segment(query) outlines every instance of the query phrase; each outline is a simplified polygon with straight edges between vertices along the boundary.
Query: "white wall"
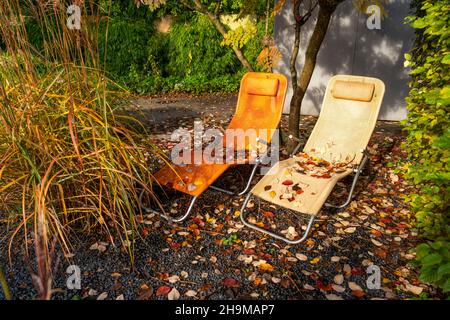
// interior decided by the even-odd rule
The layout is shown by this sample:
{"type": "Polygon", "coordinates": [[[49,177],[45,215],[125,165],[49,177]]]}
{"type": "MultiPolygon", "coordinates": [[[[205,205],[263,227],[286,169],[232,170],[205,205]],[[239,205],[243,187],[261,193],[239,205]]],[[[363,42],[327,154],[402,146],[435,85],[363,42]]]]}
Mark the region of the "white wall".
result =
{"type": "MultiPolygon", "coordinates": [[[[369,30],[366,25],[368,15],[358,11],[353,5],[353,0],[347,0],[339,6],[332,19],[325,39],[319,54],[316,68],[302,106],[302,114],[315,115],[319,113],[323,97],[329,78],[336,74],[352,74],[379,78],[386,83],[386,92],[380,116],[381,120],[402,120],[406,117],[405,99],[408,93],[408,70],[404,68],[404,54],[411,50],[414,39],[414,32],[412,28],[404,23],[404,19],[410,12],[410,0],[390,0],[385,6],[388,15],[382,19],[381,30],[369,30]]],[[[294,20],[292,12],[292,1],[287,0],[284,9],[275,17],[275,42],[283,55],[283,59],[275,70],[286,75],[290,78],[289,64],[294,38],[294,20]]],[[[306,45],[311,34],[318,10],[317,8],[315,13],[303,27],[298,62],[298,70],[300,71],[303,64],[306,45]]],[[[292,89],[290,85],[284,112],[289,114],[289,107],[292,95],[292,89]]]]}

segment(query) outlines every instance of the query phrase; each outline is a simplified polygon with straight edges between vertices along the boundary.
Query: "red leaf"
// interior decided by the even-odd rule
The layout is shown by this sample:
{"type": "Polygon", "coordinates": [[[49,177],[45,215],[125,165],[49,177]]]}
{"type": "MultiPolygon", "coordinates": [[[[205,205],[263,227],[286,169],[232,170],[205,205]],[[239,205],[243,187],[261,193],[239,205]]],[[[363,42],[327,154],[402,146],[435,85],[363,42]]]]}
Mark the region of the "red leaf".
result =
{"type": "Polygon", "coordinates": [[[264,212],[264,216],[267,218],[274,218],[275,215],[273,215],[275,214],[269,211],[265,211],[267,212],[264,212]]]}
{"type": "Polygon", "coordinates": [[[171,248],[173,249],[177,249],[181,247],[181,244],[174,242],[175,243],[170,243],[171,248]]]}
{"type": "Polygon", "coordinates": [[[166,286],[161,286],[157,289],[156,294],[156,296],[167,295],[172,289],[170,287],[166,286]]]}
{"type": "Polygon", "coordinates": [[[331,291],[333,289],[332,284],[324,284],[323,282],[319,281],[316,282],[316,287],[321,290],[326,291],[331,291]]]}
{"type": "Polygon", "coordinates": [[[392,220],[389,218],[381,218],[380,221],[385,224],[390,223],[392,220]]]}
{"type": "Polygon", "coordinates": [[[351,274],[356,275],[362,275],[364,273],[362,269],[357,267],[356,267],[351,270],[351,274]]]}
{"type": "Polygon", "coordinates": [[[362,291],[360,290],[356,290],[352,291],[352,293],[355,297],[360,298],[364,297],[365,295],[366,294],[362,291]]]}
{"type": "Polygon", "coordinates": [[[371,230],[371,234],[372,234],[377,237],[381,237],[382,235],[382,234],[379,230],[373,229],[371,230]]]}
{"type": "Polygon", "coordinates": [[[253,255],[254,254],[254,250],[252,249],[245,249],[243,252],[244,254],[249,255],[253,255]]]}
{"type": "Polygon", "coordinates": [[[222,282],[223,285],[229,287],[238,287],[239,285],[238,281],[234,280],[236,279],[230,278],[225,278],[222,282]]]}

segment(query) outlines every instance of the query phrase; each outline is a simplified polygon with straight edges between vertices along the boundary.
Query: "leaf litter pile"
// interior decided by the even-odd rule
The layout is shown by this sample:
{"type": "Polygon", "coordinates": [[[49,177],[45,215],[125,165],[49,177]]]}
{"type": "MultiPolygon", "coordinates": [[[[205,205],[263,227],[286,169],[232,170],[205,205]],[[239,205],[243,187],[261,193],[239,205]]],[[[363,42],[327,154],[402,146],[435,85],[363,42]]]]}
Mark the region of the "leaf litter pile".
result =
{"type": "Polygon", "coordinates": [[[264,191],[268,193],[269,197],[273,199],[286,200],[299,206],[302,200],[296,199],[305,192],[305,189],[309,187],[309,185],[295,178],[294,175],[298,174],[305,175],[319,179],[329,179],[336,174],[341,174],[353,168],[353,163],[354,157],[347,156],[345,162],[341,161],[334,161],[330,162],[315,156],[303,152],[298,154],[294,157],[295,163],[290,167],[285,168],[282,173],[283,179],[275,178],[274,181],[275,185],[271,184],[264,186],[264,191]]]}
{"type": "MultiPolygon", "coordinates": [[[[239,218],[239,213],[244,197],[226,195],[208,190],[198,200],[190,218],[180,225],[168,225],[153,214],[144,215],[138,219],[142,227],[142,240],[135,244],[135,265],[131,267],[126,252],[106,239],[94,235],[80,239],[70,260],[63,259],[55,275],[55,299],[170,299],[331,299],[403,299],[436,294],[433,289],[419,281],[417,272],[410,264],[415,256],[410,250],[416,245],[417,238],[412,227],[412,216],[402,198],[412,190],[397,171],[404,154],[400,147],[403,137],[397,125],[378,124],[368,149],[371,162],[369,175],[361,178],[353,201],[345,210],[337,211],[321,210],[308,239],[298,246],[291,246],[244,227],[239,218]],[[65,271],[69,264],[79,265],[82,275],[82,290],[67,290],[65,284],[67,275],[65,271]],[[380,288],[367,285],[373,270],[380,270],[380,288]]],[[[303,232],[305,220],[268,204],[258,204],[259,213],[249,216],[249,221],[267,228],[272,228],[293,239],[303,232]]],[[[4,240],[0,237],[0,263],[6,267],[13,293],[18,298],[33,298],[28,271],[19,260],[9,267],[6,260],[4,240]]],[[[347,166],[332,164],[300,154],[297,170],[325,179],[331,174],[345,170],[347,166]]],[[[250,168],[237,167],[220,179],[219,185],[241,187],[250,168]]],[[[340,181],[329,199],[331,203],[342,203],[345,199],[351,178],[340,181]]],[[[170,203],[170,211],[178,216],[186,208],[190,198],[182,197],[170,203]]],[[[302,138],[305,142],[317,118],[304,116],[301,130],[302,138]]],[[[300,194],[302,187],[287,179],[280,182],[300,194]]],[[[167,148],[168,142],[160,139],[160,147],[167,148]]],[[[286,127],[287,119],[283,118],[282,127],[286,127]]],[[[224,115],[218,111],[216,121],[224,115]]],[[[226,125],[227,119],[219,120],[226,125]]]]}

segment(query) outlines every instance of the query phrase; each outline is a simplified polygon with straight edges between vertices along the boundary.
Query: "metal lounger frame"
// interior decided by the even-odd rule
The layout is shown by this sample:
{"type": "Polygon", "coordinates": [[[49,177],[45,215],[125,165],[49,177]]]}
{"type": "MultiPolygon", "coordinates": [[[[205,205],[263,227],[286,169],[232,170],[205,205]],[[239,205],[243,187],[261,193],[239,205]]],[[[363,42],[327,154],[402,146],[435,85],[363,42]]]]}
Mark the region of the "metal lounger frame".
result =
{"type": "MultiPolygon", "coordinates": [[[[253,195],[250,191],[241,208],[240,214],[240,218],[244,225],[250,228],[268,235],[276,239],[281,240],[289,244],[294,245],[298,244],[306,240],[312,227],[313,223],[315,219],[315,215],[311,215],[306,230],[301,238],[297,240],[291,240],[283,236],[277,234],[268,230],[262,228],[250,223],[246,220],[246,216],[245,211],[248,203],[253,195]]],[[[352,184],[348,197],[344,204],[338,206],[326,203],[325,204],[326,207],[336,208],[341,209],[347,207],[352,200],[354,191],[356,187],[357,182],[361,174],[369,159],[367,153],[363,150],[364,156],[361,162],[358,166],[359,167],[353,171],[355,175],[352,184]]],[[[299,142],[297,146],[291,154],[291,157],[297,153],[301,146],[300,141],[292,136],[289,136],[289,139],[297,140],[299,142]]]]}

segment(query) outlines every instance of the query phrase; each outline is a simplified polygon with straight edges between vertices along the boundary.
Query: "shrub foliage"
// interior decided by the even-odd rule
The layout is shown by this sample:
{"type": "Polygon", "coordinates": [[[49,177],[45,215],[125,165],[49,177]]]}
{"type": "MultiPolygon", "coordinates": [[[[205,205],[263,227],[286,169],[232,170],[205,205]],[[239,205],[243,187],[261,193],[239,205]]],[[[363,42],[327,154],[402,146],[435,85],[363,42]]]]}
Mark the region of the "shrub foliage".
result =
{"type": "Polygon", "coordinates": [[[417,36],[415,48],[411,53],[406,55],[406,66],[411,67],[412,80],[410,84],[410,93],[407,99],[408,118],[405,124],[407,135],[406,147],[409,153],[409,159],[406,169],[406,175],[417,188],[417,192],[408,197],[416,217],[416,225],[425,242],[417,247],[417,263],[421,268],[421,280],[437,285],[442,288],[445,293],[450,291],[449,215],[450,147],[450,108],[450,48],[450,7],[447,0],[431,1],[419,1],[416,6],[416,14],[407,19],[416,30],[417,36]]]}

